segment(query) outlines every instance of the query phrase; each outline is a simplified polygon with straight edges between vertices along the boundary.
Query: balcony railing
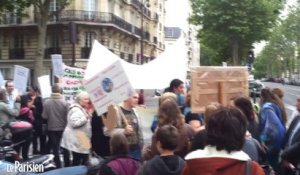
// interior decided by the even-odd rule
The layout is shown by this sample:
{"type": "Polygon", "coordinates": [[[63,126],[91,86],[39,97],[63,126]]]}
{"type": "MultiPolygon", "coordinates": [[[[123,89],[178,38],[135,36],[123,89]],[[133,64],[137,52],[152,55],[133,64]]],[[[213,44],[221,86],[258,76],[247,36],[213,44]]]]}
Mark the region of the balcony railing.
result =
{"type": "Polygon", "coordinates": [[[2,24],[21,24],[22,22],[22,18],[20,16],[16,16],[5,14],[7,15],[3,15],[2,17],[2,21],[1,19],[0,22],[2,24]]]}
{"type": "Polygon", "coordinates": [[[9,52],[9,59],[24,59],[24,52],[25,52],[23,48],[12,48],[14,49],[10,49],[9,52]]]}
{"type": "Polygon", "coordinates": [[[45,56],[43,57],[47,58],[50,58],[51,56],[51,54],[61,54],[61,48],[57,47],[54,47],[50,48],[46,48],[45,51],[45,56]]]}
{"type": "Polygon", "coordinates": [[[60,14],[59,21],[81,21],[92,22],[107,23],[111,23],[129,32],[133,32],[133,27],[132,25],[121,18],[111,13],[99,12],[93,11],[89,11],[71,10],[65,10],[60,14]]]}
{"type": "Polygon", "coordinates": [[[85,59],[89,58],[90,53],[91,49],[90,47],[85,47],[81,48],[81,57],[83,58],[87,58],[85,59]]]}

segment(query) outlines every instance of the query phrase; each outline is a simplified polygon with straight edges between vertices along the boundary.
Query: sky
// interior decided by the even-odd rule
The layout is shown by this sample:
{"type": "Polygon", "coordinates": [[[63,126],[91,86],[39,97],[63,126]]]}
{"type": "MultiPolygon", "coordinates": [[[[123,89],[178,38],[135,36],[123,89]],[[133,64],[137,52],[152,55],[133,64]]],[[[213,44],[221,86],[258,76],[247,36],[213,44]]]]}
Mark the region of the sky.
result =
{"type": "Polygon", "coordinates": [[[187,21],[189,14],[189,0],[167,0],[165,3],[166,13],[165,22],[165,26],[168,27],[180,27],[182,30],[187,31],[188,29],[188,21],[187,21]]]}

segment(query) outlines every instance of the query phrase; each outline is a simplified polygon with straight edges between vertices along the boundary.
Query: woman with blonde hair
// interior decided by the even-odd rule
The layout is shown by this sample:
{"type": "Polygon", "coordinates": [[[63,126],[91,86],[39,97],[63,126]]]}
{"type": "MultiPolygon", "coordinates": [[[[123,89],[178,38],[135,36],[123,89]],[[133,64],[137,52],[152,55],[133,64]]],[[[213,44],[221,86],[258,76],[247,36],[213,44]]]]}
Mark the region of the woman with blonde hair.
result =
{"type": "MultiPolygon", "coordinates": [[[[90,100],[88,92],[80,92],[76,97],[74,104],[70,106],[67,116],[67,124],[62,136],[61,147],[72,152],[73,157],[73,161],[72,165],[74,166],[83,164],[87,164],[88,156],[90,152],[91,145],[90,141],[91,135],[91,124],[90,120],[92,116],[90,112],[85,109],[90,105],[90,100]]],[[[64,155],[67,156],[69,155],[64,155]]]]}

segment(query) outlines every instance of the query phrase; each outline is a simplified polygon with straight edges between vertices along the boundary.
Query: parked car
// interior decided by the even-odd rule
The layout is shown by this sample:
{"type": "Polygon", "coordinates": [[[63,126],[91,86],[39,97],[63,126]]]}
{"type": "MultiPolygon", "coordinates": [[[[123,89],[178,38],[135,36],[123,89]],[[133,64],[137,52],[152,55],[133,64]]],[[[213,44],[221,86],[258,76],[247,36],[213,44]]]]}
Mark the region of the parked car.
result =
{"type": "Polygon", "coordinates": [[[260,81],[256,80],[252,81],[249,81],[249,93],[250,97],[260,97],[261,91],[265,86],[260,81]]]}

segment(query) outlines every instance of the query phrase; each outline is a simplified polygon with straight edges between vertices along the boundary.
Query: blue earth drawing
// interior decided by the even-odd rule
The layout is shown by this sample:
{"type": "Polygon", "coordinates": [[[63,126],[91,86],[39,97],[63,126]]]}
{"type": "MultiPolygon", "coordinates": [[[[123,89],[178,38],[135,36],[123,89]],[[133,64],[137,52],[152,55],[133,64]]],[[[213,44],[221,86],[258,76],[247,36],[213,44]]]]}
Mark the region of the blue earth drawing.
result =
{"type": "Polygon", "coordinates": [[[105,92],[110,93],[112,91],[113,87],[113,83],[111,79],[109,78],[104,78],[102,81],[102,87],[105,92]]]}

